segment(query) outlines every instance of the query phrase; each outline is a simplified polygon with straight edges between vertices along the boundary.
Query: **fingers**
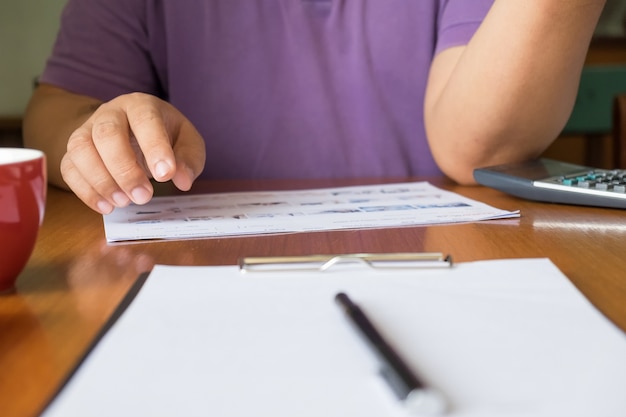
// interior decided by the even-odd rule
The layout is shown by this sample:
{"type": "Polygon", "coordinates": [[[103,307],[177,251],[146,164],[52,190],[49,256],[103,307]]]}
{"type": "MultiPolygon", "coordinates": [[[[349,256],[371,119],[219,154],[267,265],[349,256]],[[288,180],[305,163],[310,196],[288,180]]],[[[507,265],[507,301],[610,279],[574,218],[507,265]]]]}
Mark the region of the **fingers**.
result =
{"type": "Polygon", "coordinates": [[[138,139],[137,141],[145,158],[146,164],[154,179],[160,182],[172,180],[177,187],[182,190],[188,190],[204,168],[205,160],[205,144],[203,139],[192,124],[173,106],[167,104],[159,108],[160,113],[151,113],[151,109],[128,109],[130,127],[138,139]],[[170,140],[168,148],[161,146],[161,137],[166,137],[170,140]]]}
{"type": "MultiPolygon", "coordinates": [[[[152,188],[142,163],[142,158],[131,145],[128,118],[123,106],[123,99],[103,104],[89,119],[70,136],[67,146],[67,152],[63,159],[61,169],[64,179],[70,188],[89,206],[104,214],[110,212],[112,208],[125,206],[132,202],[143,204],[150,200],[152,193],[152,188]]],[[[163,138],[164,143],[169,146],[168,138],[163,138]]]]}
{"type": "Polygon", "coordinates": [[[187,190],[204,167],[204,142],[196,130],[184,116],[170,105],[154,97],[142,93],[122,96],[102,105],[86,122],[73,133],[68,141],[67,152],[61,163],[61,172],[66,183],[91,209],[107,215],[116,207],[123,207],[130,203],[143,204],[151,199],[154,191],[148,177],[153,177],[158,181],[172,180],[179,189],[187,190]]]}
{"type": "Polygon", "coordinates": [[[184,117],[170,106],[154,97],[139,95],[141,100],[127,102],[124,111],[126,112],[130,129],[133,133],[139,150],[138,157],[144,161],[144,166],[155,179],[162,182],[170,180],[176,171],[176,162],[172,146],[177,134],[175,127],[181,123],[184,117]],[[169,124],[175,128],[166,125],[166,120],[172,120],[169,124]]]}
{"type": "Polygon", "coordinates": [[[165,173],[159,168],[155,171],[160,180],[168,180],[175,168],[175,161],[169,135],[164,125],[159,107],[164,104],[159,100],[143,94],[128,95],[118,103],[111,102],[111,106],[102,106],[101,114],[95,115],[91,129],[92,142],[105,167],[102,173],[104,177],[102,182],[95,184],[95,190],[105,197],[111,196],[117,206],[123,206],[132,201],[136,204],[144,204],[151,199],[153,191],[149,178],[152,174],[147,161],[153,160],[158,157],[157,166],[167,165],[165,173]]]}
{"type": "Polygon", "coordinates": [[[195,179],[200,175],[204,168],[206,155],[205,142],[195,128],[190,122],[186,121],[180,127],[174,147],[177,169],[172,179],[175,186],[181,190],[188,191],[191,187],[195,179]]]}
{"type": "Polygon", "coordinates": [[[64,180],[67,184],[83,202],[93,210],[103,214],[108,214],[113,211],[115,205],[107,199],[101,196],[85,179],[76,167],[69,156],[69,153],[66,153],[61,162],[61,166],[60,167],[64,180]]]}

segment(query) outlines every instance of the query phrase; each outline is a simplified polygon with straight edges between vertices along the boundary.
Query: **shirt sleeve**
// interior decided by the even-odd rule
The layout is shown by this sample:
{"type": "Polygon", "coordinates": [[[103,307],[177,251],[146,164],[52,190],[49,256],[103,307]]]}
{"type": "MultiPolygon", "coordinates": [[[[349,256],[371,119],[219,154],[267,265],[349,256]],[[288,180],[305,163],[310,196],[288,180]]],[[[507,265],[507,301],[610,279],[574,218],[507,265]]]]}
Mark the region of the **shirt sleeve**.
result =
{"type": "Polygon", "coordinates": [[[149,47],[150,38],[146,22],[146,0],[69,0],[62,13],[60,28],[52,53],[48,60],[39,81],[51,84],[79,94],[83,94],[107,101],[121,94],[138,91],[157,95],[161,95],[161,86],[150,56],[149,47]]]}
{"type": "Polygon", "coordinates": [[[467,44],[482,23],[494,2],[494,0],[442,0],[440,4],[439,19],[437,23],[438,31],[437,42],[435,50],[436,54],[448,48],[467,44]]]}

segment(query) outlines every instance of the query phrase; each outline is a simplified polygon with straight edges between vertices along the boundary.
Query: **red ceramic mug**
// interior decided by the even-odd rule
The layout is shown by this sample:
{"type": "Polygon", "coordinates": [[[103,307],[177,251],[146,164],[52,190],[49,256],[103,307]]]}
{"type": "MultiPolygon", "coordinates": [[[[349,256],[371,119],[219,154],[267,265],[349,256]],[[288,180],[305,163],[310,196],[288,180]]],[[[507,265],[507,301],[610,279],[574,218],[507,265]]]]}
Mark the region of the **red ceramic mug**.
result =
{"type": "Polygon", "coordinates": [[[47,185],[46,166],[45,154],[39,150],[20,148],[6,148],[0,147],[0,293],[12,291],[18,276],[26,264],[32,253],[41,223],[44,215],[47,185]]]}

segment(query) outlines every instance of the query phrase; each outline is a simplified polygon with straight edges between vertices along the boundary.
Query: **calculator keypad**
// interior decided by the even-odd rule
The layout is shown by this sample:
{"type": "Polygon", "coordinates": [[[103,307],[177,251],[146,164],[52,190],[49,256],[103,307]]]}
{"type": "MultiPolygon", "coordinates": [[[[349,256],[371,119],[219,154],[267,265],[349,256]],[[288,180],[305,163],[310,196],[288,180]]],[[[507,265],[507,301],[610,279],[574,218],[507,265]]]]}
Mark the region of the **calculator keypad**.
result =
{"type": "Polygon", "coordinates": [[[574,174],[570,175],[551,178],[548,182],[559,184],[564,186],[615,193],[626,194],[626,170],[608,170],[594,169],[589,171],[574,174]]]}

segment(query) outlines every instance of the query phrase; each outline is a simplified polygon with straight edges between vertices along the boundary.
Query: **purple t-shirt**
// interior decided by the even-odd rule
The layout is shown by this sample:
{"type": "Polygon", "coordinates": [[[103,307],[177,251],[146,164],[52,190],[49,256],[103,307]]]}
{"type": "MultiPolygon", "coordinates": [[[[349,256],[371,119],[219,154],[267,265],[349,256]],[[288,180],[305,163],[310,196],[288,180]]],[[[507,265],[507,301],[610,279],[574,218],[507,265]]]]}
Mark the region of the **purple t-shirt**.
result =
{"type": "Polygon", "coordinates": [[[467,43],[486,15],[494,0],[192,0],[70,0],[64,11],[57,42],[40,80],[79,93],[106,100],[125,93],[139,91],[154,94],[171,102],[188,117],[206,140],[207,162],[203,176],[210,178],[325,178],[429,175],[439,173],[426,141],[423,117],[424,92],[431,60],[439,50],[467,43]]]}

